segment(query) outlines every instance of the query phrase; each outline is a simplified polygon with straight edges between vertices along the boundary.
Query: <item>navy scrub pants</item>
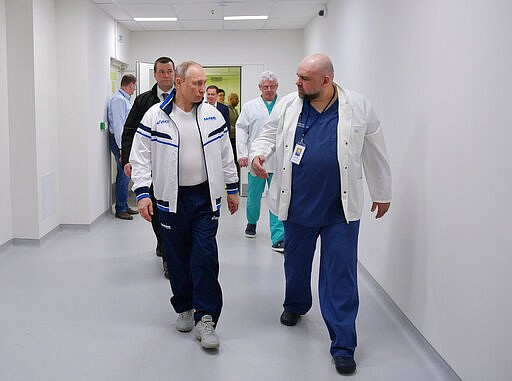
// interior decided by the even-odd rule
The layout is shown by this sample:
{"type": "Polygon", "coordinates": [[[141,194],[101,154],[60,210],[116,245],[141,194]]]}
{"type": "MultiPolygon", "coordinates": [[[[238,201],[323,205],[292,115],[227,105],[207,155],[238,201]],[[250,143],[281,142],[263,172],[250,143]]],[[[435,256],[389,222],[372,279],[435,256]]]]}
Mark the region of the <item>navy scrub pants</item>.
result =
{"type": "Polygon", "coordinates": [[[206,182],[196,186],[180,186],[178,192],[177,210],[174,214],[159,209],[161,236],[164,247],[164,255],[167,261],[171,288],[172,292],[171,303],[176,312],[180,313],[195,308],[194,318],[196,323],[205,315],[211,315],[214,322],[218,321],[222,307],[222,293],[218,278],[219,271],[218,252],[216,236],[220,211],[212,211],[208,183],[206,182]]]}
{"type": "Polygon", "coordinates": [[[320,227],[308,227],[284,221],[285,239],[284,264],[286,283],[285,300],[283,306],[285,310],[298,313],[302,315],[307,313],[312,306],[311,283],[311,276],[312,264],[318,235],[321,239],[321,244],[319,280],[319,297],[321,313],[328,329],[331,341],[331,347],[330,351],[332,356],[353,356],[357,342],[355,323],[359,305],[357,278],[357,246],[359,227],[359,221],[341,223],[320,227]]]}

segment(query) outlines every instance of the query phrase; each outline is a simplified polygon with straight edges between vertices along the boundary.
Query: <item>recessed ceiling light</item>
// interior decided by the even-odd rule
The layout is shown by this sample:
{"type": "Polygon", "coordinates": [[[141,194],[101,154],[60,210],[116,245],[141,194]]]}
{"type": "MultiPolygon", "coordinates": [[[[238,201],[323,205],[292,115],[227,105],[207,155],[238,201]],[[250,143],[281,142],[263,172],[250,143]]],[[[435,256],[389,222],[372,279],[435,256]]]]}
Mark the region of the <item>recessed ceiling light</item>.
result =
{"type": "Polygon", "coordinates": [[[134,17],[133,20],[138,21],[144,22],[145,21],[177,21],[177,18],[175,17],[134,17]]]}
{"type": "Polygon", "coordinates": [[[261,16],[226,16],[225,15],[224,20],[228,21],[237,20],[266,20],[268,19],[268,15],[263,15],[261,16]]]}

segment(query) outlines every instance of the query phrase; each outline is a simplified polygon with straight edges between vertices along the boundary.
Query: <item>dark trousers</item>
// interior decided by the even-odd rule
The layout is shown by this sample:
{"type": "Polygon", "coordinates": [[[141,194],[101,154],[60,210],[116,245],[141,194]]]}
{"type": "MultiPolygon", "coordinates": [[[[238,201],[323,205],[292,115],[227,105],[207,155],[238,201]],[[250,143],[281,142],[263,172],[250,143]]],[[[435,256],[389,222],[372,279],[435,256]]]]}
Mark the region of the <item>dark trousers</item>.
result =
{"type": "Polygon", "coordinates": [[[218,281],[219,267],[216,237],[218,226],[219,211],[212,211],[209,192],[208,182],[195,186],[179,187],[177,209],[176,213],[170,213],[159,209],[161,236],[168,265],[170,282],[172,292],[171,303],[177,314],[194,308],[196,324],[203,315],[211,315],[214,322],[218,321],[222,307],[222,291],[218,281]]]}
{"type": "Polygon", "coordinates": [[[116,202],[115,209],[117,214],[124,212],[128,210],[128,190],[130,179],[130,177],[126,176],[122,167],[120,163],[120,151],[115,140],[114,134],[110,134],[109,139],[110,149],[115,158],[117,171],[116,177],[115,194],[116,202]]]}
{"type": "Polygon", "coordinates": [[[151,222],[154,233],[157,240],[157,247],[163,250],[162,243],[161,245],[160,231],[159,212],[158,210],[155,195],[154,197],[153,185],[150,186],[149,192],[153,206],[153,213],[152,220],[151,222]]]}
{"type": "Polygon", "coordinates": [[[239,164],[237,160],[236,140],[235,138],[234,138],[230,138],[230,140],[234,157],[235,164],[237,169],[237,172],[239,180],[240,180],[240,169],[239,164]]]}
{"type": "Polygon", "coordinates": [[[285,239],[284,265],[286,281],[286,287],[285,300],[283,305],[285,310],[303,314],[307,313],[312,306],[311,283],[311,274],[313,258],[318,237],[321,238],[320,268],[319,275],[319,297],[321,313],[328,329],[331,341],[331,347],[330,351],[332,356],[353,356],[357,342],[355,323],[359,305],[357,278],[357,247],[359,227],[359,221],[347,223],[343,222],[322,227],[308,227],[284,221],[285,239]]]}

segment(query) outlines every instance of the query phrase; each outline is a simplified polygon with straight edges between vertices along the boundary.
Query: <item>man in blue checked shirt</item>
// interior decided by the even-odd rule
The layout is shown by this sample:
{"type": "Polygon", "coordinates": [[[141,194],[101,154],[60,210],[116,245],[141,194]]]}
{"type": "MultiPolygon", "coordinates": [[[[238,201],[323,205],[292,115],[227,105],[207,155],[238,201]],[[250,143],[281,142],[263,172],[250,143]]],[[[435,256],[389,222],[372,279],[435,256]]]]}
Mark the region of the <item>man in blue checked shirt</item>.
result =
{"type": "Polygon", "coordinates": [[[121,150],[122,136],[125,122],[129,114],[131,108],[130,97],[135,92],[137,79],[133,74],[125,74],[121,80],[121,87],[112,97],[108,105],[107,112],[107,116],[110,135],[109,137],[110,149],[115,158],[117,166],[117,170],[115,190],[116,203],[115,208],[115,217],[125,220],[133,220],[132,214],[137,214],[138,212],[129,208],[127,200],[128,194],[128,189],[130,178],[126,176],[121,165],[121,150]]]}

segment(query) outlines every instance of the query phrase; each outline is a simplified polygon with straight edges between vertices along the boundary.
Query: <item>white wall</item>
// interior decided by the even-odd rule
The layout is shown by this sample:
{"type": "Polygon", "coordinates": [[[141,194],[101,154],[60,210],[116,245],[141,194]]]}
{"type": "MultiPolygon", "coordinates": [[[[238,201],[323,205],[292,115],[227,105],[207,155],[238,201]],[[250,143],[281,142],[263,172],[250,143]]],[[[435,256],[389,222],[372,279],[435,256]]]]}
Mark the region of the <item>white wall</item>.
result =
{"type": "Polygon", "coordinates": [[[105,121],[105,106],[110,94],[110,57],[116,57],[116,49],[126,58],[128,47],[115,45],[115,22],[89,0],[26,0],[10,1],[0,0],[0,80],[5,86],[0,87],[0,132],[4,138],[0,140],[0,170],[5,174],[0,193],[0,220],[0,245],[13,239],[39,239],[60,224],[89,224],[110,208],[110,156],[106,131],[100,131],[100,122],[105,121]]]}
{"type": "Polygon", "coordinates": [[[128,63],[130,59],[130,50],[131,36],[131,32],[119,23],[115,23],[114,28],[115,50],[112,57],[117,59],[125,63],[128,63]]]}
{"type": "Polygon", "coordinates": [[[6,2],[7,63],[8,102],[10,158],[10,170],[5,173],[11,176],[12,212],[12,230],[14,235],[32,239],[39,239],[39,224],[38,181],[36,147],[35,96],[34,86],[35,82],[34,71],[33,17],[34,17],[32,0],[21,0],[16,2],[10,1],[6,2]]]}
{"type": "Polygon", "coordinates": [[[93,222],[101,214],[111,207],[110,180],[110,171],[111,155],[108,143],[108,129],[100,131],[100,121],[106,121],[106,105],[111,96],[110,63],[110,57],[119,58],[115,56],[115,40],[112,36],[115,25],[114,21],[92,2],[87,1],[87,53],[86,62],[88,70],[88,80],[86,109],[88,113],[84,127],[88,134],[88,148],[87,152],[89,163],[88,171],[86,175],[88,183],[89,211],[89,223],[93,222]]]}
{"type": "Polygon", "coordinates": [[[34,55],[34,86],[35,104],[37,180],[39,215],[39,238],[59,225],[58,160],[58,141],[57,74],[55,14],[54,0],[40,0],[33,2],[33,17],[34,33],[33,37],[34,55]]]}
{"type": "Polygon", "coordinates": [[[505,0],[413,0],[344,0],[328,2],[327,17],[315,19],[304,31],[304,53],[324,51],[334,59],[337,81],[364,94],[372,101],[383,122],[394,176],[394,201],[389,215],[377,222],[366,215],[362,224],[360,243],[360,260],[414,324],[464,381],[508,380],[512,371],[512,363],[509,358],[512,333],[509,322],[512,311],[512,303],[508,292],[512,267],[512,242],[509,219],[512,214],[510,199],[512,154],[509,147],[512,131],[506,112],[510,106],[512,51],[510,47],[512,3],[505,0]]]}
{"type": "Polygon", "coordinates": [[[110,157],[107,130],[100,131],[100,122],[106,120],[105,109],[110,92],[110,58],[115,56],[115,42],[114,21],[88,0],[56,0],[57,38],[59,70],[58,90],[59,96],[59,155],[61,224],[89,224],[110,207],[109,183],[110,169],[110,157]]]}
{"type": "MultiPolygon", "coordinates": [[[[182,32],[131,32],[131,56],[130,65],[134,65],[135,61],[141,61],[152,62],[160,56],[169,56],[178,64],[186,60],[194,60],[205,66],[220,65],[244,65],[263,64],[265,70],[272,70],[278,75],[280,86],[278,93],[282,95],[295,90],[295,75],[298,63],[302,55],[302,34],[300,30],[277,31],[248,31],[182,32]]],[[[241,93],[242,104],[248,100],[258,95],[257,79],[251,78],[253,92],[249,94],[241,93]]],[[[242,82],[248,80],[242,75],[242,82]]]]}
{"type": "Polygon", "coordinates": [[[0,186],[0,215],[0,244],[1,245],[11,239],[12,235],[11,191],[10,164],[10,150],[9,146],[10,138],[8,118],[8,106],[7,101],[8,97],[7,76],[7,58],[6,35],[6,23],[5,0],[0,0],[0,83],[5,84],[4,86],[0,86],[0,136],[3,136],[0,140],[0,173],[4,174],[3,179],[2,186],[0,186]]]}

